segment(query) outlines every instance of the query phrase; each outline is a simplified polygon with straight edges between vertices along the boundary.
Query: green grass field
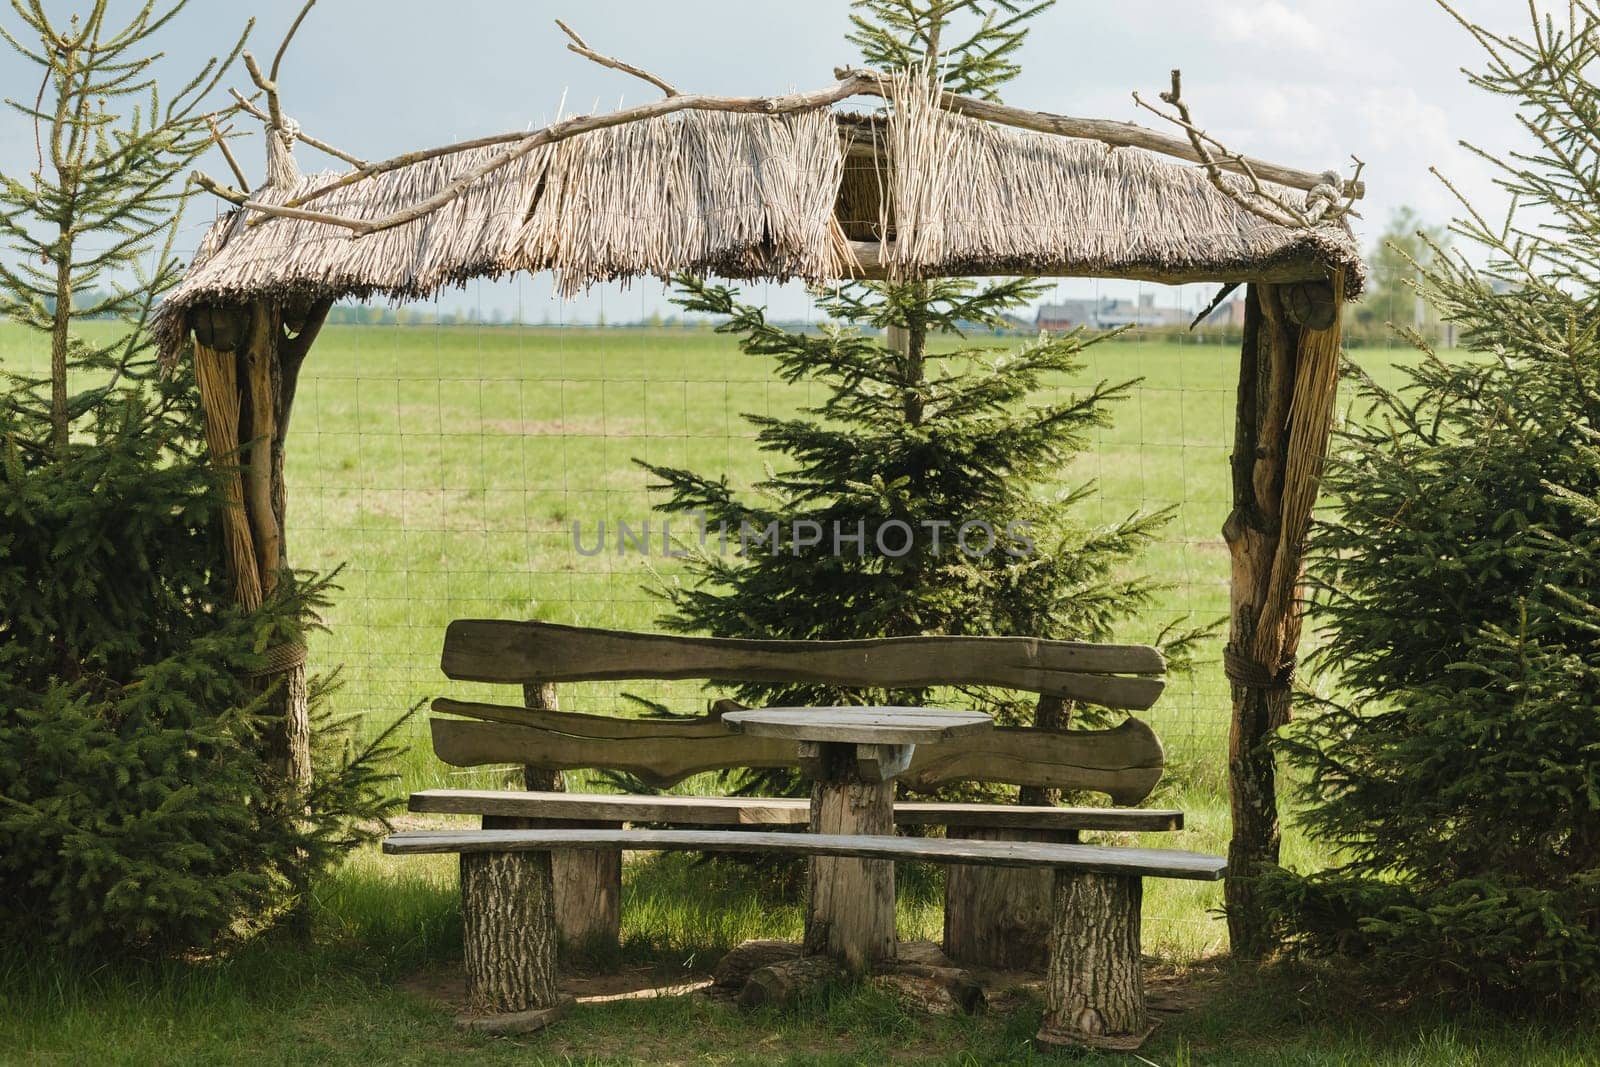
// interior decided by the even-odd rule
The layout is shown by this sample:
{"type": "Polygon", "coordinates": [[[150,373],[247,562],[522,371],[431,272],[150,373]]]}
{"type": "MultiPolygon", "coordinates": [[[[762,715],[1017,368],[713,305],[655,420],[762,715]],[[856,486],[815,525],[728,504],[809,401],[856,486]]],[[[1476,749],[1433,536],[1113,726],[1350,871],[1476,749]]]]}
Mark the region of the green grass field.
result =
{"type": "MultiPolygon", "coordinates": [[[[316,669],[344,665],[340,710],[359,712],[374,729],[445,686],[436,664],[444,624],[459,616],[511,617],[651,629],[659,608],[643,587],[674,577],[669,560],[574,552],[571,523],[643,523],[653,502],[635,458],[725,472],[738,484],[762,473],[742,412],[788,413],[807,403],[807,389],[773,382],[769,364],[706,330],[420,327],[328,327],[306,365],[290,437],[290,560],[324,572],[342,564],[341,591],[312,650],[316,669]]],[[[1040,1005],[1025,995],[1016,1010],[974,1020],[932,1021],[861,989],[800,1015],[744,1017],[695,997],[584,1006],[548,1036],[516,1041],[461,1037],[444,1011],[404,987],[460,958],[453,864],[438,858],[388,859],[363,851],[317,889],[318,946],[308,952],[263,941],[227,958],[162,964],[129,973],[15,956],[0,963],[0,1058],[150,1062],[441,1062],[467,1056],[486,1062],[857,1062],[879,1058],[958,1063],[1026,1060],[1040,1005]]],[[[1451,1022],[1416,1007],[1373,1024],[1316,1001],[1319,978],[1234,976],[1205,961],[1224,947],[1217,886],[1153,880],[1147,885],[1145,949],[1174,974],[1216,994],[1160,1031],[1144,1055],[1156,1063],[1582,1063],[1600,1058],[1596,1033],[1530,1034],[1485,1018],[1451,1022]]],[[[1079,381],[1143,379],[1062,486],[1093,478],[1101,488],[1083,521],[1098,522],[1140,508],[1177,507],[1176,516],[1144,567],[1170,584],[1160,604],[1119,636],[1148,640],[1174,617],[1208,622],[1226,611],[1228,564],[1218,531],[1226,514],[1237,351],[1217,345],[1116,342],[1090,348],[1079,381]]],[[[736,868],[665,858],[629,865],[622,958],[605,963],[670,977],[702,973],[722,950],[744,937],[796,935],[799,906],[769,896],[736,868]]],[[[1191,677],[1176,678],[1149,719],[1168,743],[1174,771],[1152,802],[1184,808],[1189,828],[1145,843],[1221,852],[1228,837],[1223,765],[1227,692],[1214,656],[1191,677]]],[[[504,784],[503,770],[451,771],[432,757],[419,719],[395,788],[504,784]]],[[[936,875],[909,870],[902,878],[901,936],[938,938],[941,922],[936,875]]],[[[0,327],[0,370],[39,370],[43,357],[16,328],[0,327]]],[[[606,714],[622,710],[614,686],[564,686],[563,706],[606,714]]],[[[705,698],[692,684],[629,687],[687,711],[705,698]]],[[[1304,869],[1325,860],[1290,824],[1284,859],[1304,869]]],[[[1356,353],[1386,377],[1396,352],[1356,353]]],[[[505,700],[490,687],[450,686],[452,695],[505,700]]]]}
{"type": "MultiPolygon", "coordinates": [[[[307,369],[297,406],[290,459],[292,559],[323,570],[346,563],[331,633],[315,650],[319,662],[345,663],[350,698],[377,715],[437,690],[436,656],[443,623],[465,615],[532,617],[582,624],[649,627],[659,610],[644,588],[676,571],[660,554],[586,557],[573,550],[572,522],[580,522],[591,545],[597,523],[642,525],[654,503],[636,459],[726,473],[738,484],[760,476],[762,462],[740,413],[788,414],[807,402],[807,390],[773,381],[769,360],[740,354],[730,340],[704,330],[348,328],[326,330],[307,369]]],[[[1211,620],[1225,612],[1227,563],[1218,532],[1227,508],[1227,468],[1236,355],[1219,347],[1109,343],[1090,349],[1083,380],[1145,378],[1145,383],[1061,486],[1095,478],[1102,490],[1082,518],[1091,524],[1138,509],[1178,505],[1181,510],[1145,566],[1174,585],[1158,610],[1130,624],[1126,637],[1149,638],[1176,614],[1211,620]]],[[[1226,695],[1214,671],[1178,681],[1154,717],[1164,736],[1215,739],[1225,720],[1226,695]]],[[[698,699],[693,686],[653,687],[648,694],[682,702],[698,699]]],[[[598,689],[573,694],[578,701],[607,702],[615,693],[598,689]]]]}

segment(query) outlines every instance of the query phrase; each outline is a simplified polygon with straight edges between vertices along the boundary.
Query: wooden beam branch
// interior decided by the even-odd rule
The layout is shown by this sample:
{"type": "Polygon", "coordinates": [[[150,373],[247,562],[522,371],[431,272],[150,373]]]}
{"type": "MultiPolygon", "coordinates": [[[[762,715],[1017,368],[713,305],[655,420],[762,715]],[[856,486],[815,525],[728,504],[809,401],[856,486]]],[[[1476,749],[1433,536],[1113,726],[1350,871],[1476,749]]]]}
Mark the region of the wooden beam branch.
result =
{"type": "Polygon", "coordinates": [[[607,56],[595,51],[568,25],[562,19],[555,19],[556,25],[573,41],[566,46],[571,51],[606,67],[618,70],[643,80],[657,87],[668,97],[681,95],[679,90],[664,79],[648,71],[614,57],[607,56]]]}
{"type": "MultiPolygon", "coordinates": [[[[1170,136],[1133,123],[1110,120],[1081,118],[1019,108],[944,91],[941,96],[941,106],[947,110],[997,124],[1063,136],[1097,141],[1116,147],[1134,147],[1199,163],[1205,161],[1188,140],[1170,136]]],[[[1321,174],[1285,167],[1252,157],[1240,156],[1235,159],[1221,159],[1214,161],[1224,169],[1245,173],[1242,167],[1247,166],[1263,179],[1288,187],[1309,190],[1324,182],[1321,174]]],[[[872,75],[874,87],[884,85],[884,76],[877,72],[845,67],[836,69],[835,76],[872,75]]],[[[1360,182],[1346,181],[1346,194],[1355,199],[1363,197],[1366,189],[1360,182]]],[[[884,95],[879,91],[864,88],[863,95],[884,95]]]]}
{"type": "Polygon", "coordinates": [[[227,144],[225,132],[221,130],[213,116],[207,115],[207,122],[214,141],[218,146],[236,178],[241,188],[249,188],[251,183],[238,161],[227,144]]]}
{"type": "Polygon", "coordinates": [[[293,38],[317,0],[306,0],[299,13],[286,33],[274,57],[270,70],[270,78],[274,83],[278,77],[281,63],[293,38]]]}
{"type": "MultiPolygon", "coordinates": [[[[309,146],[359,169],[367,165],[364,160],[300,130],[296,133],[296,138],[309,146]]],[[[264,123],[271,124],[270,115],[236,90],[229,89],[240,109],[246,112],[264,123]]]]}
{"type": "MultiPolygon", "coordinates": [[[[281,207],[252,201],[248,207],[263,214],[317,221],[346,228],[358,237],[401,226],[431,213],[458,198],[471,184],[541,147],[589,132],[688,110],[748,113],[775,115],[814,110],[862,93],[867,77],[843,80],[821,89],[770,97],[723,97],[700,94],[680,94],[602,115],[570,117],[533,132],[519,135],[506,150],[460,175],[436,194],[405,209],[376,220],[367,220],[303,210],[297,206],[334,190],[406,164],[389,161],[361,168],[341,179],[281,207]]],[[[458,148],[411,154],[411,162],[459,150],[458,148]]]]}
{"type": "Polygon", "coordinates": [[[1267,180],[1305,190],[1310,194],[1302,207],[1267,188],[1262,181],[1263,171],[1276,170],[1273,166],[1231,150],[1221,141],[1196,125],[1187,102],[1182,99],[1181,70],[1173,68],[1169,90],[1160,94],[1160,100],[1174,108],[1175,113],[1167,113],[1145,101],[1138,92],[1132,93],[1135,104],[1184,130],[1195,158],[1205,166],[1209,180],[1220,192],[1252,213],[1280,226],[1310,228],[1319,223],[1357,215],[1352,205],[1365,191],[1359,179],[1365,164],[1357,158],[1355,174],[1347,182],[1332,170],[1313,176],[1311,185],[1283,181],[1268,173],[1267,180]],[[1251,185],[1251,193],[1246,196],[1223,180],[1223,169],[1246,175],[1251,185]]]}
{"type": "MultiPolygon", "coordinates": [[[[268,107],[265,118],[272,130],[282,130],[285,125],[276,83],[265,75],[251,52],[246,50],[242,52],[243,62],[254,83],[266,96],[268,107]]],[[[255,108],[255,113],[259,116],[260,110],[255,108]]],[[[236,99],[242,99],[236,93],[236,99]]]]}
{"type": "Polygon", "coordinates": [[[202,171],[196,170],[191,173],[190,180],[203,189],[222,199],[241,207],[248,205],[250,201],[247,194],[217,181],[202,171]]]}
{"type": "MultiPolygon", "coordinates": [[[[409,153],[374,163],[352,162],[354,171],[279,206],[252,201],[247,207],[259,214],[247,223],[253,227],[272,217],[296,218],[346,228],[356,237],[388,230],[426,216],[458,198],[473,183],[541,147],[593,131],[689,110],[777,115],[827,107],[855,95],[888,96],[887,75],[871,69],[837,68],[835,84],[815,90],[768,97],[727,97],[682,92],[658,75],[596,51],[569,26],[558,18],[557,25],[571,40],[569,49],[601,65],[643,79],[666,93],[663,99],[602,115],[572,116],[535,131],[500,134],[409,153]],[[506,149],[460,175],[433,196],[379,219],[362,219],[331,213],[304,210],[306,205],[334,191],[418,162],[470,149],[506,144],[506,149]]],[[[1021,109],[946,92],[940,102],[946,110],[984,121],[1058,135],[1090,139],[1120,147],[1138,147],[1204,164],[1211,173],[1224,168],[1247,174],[1259,190],[1262,179],[1306,191],[1327,189],[1329,174],[1313,174],[1232,153],[1212,153],[1206,137],[1192,134],[1186,141],[1129,123],[1083,119],[1021,109]]],[[[268,97],[270,119],[275,123],[282,117],[277,108],[275,83],[261,75],[252,57],[245,53],[246,66],[268,97]]],[[[1340,186],[1347,205],[1365,192],[1358,180],[1340,186]]],[[[1326,214],[1340,210],[1331,202],[1326,214]]]]}

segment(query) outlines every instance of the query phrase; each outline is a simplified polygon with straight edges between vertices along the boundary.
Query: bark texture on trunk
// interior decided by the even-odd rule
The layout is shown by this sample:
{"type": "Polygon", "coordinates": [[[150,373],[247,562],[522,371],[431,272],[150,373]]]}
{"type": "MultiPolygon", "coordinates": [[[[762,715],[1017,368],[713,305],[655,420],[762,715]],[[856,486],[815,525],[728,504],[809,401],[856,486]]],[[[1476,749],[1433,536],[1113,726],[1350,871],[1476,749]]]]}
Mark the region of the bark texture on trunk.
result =
{"type": "Polygon", "coordinates": [[[1145,1002],[1140,949],[1141,880],[1136,876],[1060,871],[1055,874],[1054,904],[1056,920],[1051,934],[1046,1013],[1038,1038],[1042,1044],[1119,1048],[1136,1048],[1150,1031],[1145,1002]]]}
{"type": "MultiPolygon", "coordinates": [[[[1048,963],[1053,912],[1054,875],[1052,871],[955,864],[946,868],[944,931],[944,952],[953,960],[967,966],[1009,970],[1044,971],[1048,963]]],[[[1076,831],[950,826],[947,837],[1038,842],[1073,843],[1079,839],[1076,831]]]]}
{"type": "Polygon", "coordinates": [[[557,1006],[557,936],[550,854],[546,852],[509,852],[461,854],[461,892],[468,1007],[479,1013],[520,1013],[557,1006]]]}
{"type": "MultiPolygon", "coordinates": [[[[564,775],[561,771],[532,766],[523,766],[524,789],[531,791],[545,791],[566,792],[564,775]]],[[[524,706],[535,709],[555,711],[559,710],[559,701],[555,684],[550,682],[533,682],[523,684],[524,706]]]]}
{"type": "Polygon", "coordinates": [[[1225,897],[1231,947],[1236,958],[1259,958],[1272,948],[1271,930],[1253,881],[1260,866],[1278,864],[1280,843],[1272,736],[1290,717],[1292,675],[1300,638],[1301,608],[1298,592],[1304,547],[1330,433],[1340,354],[1339,302],[1344,283],[1337,277],[1322,295],[1331,306],[1330,326],[1319,316],[1311,326],[1295,320],[1316,308],[1304,300],[1286,307],[1284,286],[1252,284],[1247,291],[1232,461],[1233,507],[1222,529],[1231,556],[1230,629],[1223,662],[1233,695],[1228,758],[1232,829],[1225,897]]]}
{"type": "MultiPolygon", "coordinates": [[[[616,849],[557,849],[550,851],[555,920],[561,949],[567,953],[603,952],[618,945],[620,935],[621,851],[616,849]]],[[[623,829],[623,823],[586,820],[562,820],[484,815],[481,824],[486,829],[623,829]]]]}
{"type": "MultiPolygon", "coordinates": [[[[805,940],[806,953],[831,955],[853,971],[867,970],[876,962],[894,958],[896,946],[894,862],[840,857],[814,857],[810,863],[805,940]]],[[[894,832],[894,782],[863,782],[853,768],[853,746],[824,745],[822,758],[827,776],[813,783],[811,833],[892,836],[894,832]]]]}
{"type": "MultiPolygon", "coordinates": [[[[223,522],[237,602],[252,611],[283,582],[292,581],[287,548],[287,490],[284,472],[286,437],[301,365],[331,305],[323,300],[293,315],[300,332],[292,336],[285,333],[285,310],[280,304],[262,299],[245,308],[199,309],[208,326],[195,343],[196,375],[205,416],[207,445],[214,463],[224,469],[224,487],[229,506],[223,522]],[[227,347],[209,348],[205,340],[227,347]]],[[[304,788],[312,774],[307,674],[303,643],[299,637],[268,651],[268,667],[261,677],[262,686],[275,686],[268,708],[283,724],[267,738],[268,753],[287,781],[304,788]]]]}

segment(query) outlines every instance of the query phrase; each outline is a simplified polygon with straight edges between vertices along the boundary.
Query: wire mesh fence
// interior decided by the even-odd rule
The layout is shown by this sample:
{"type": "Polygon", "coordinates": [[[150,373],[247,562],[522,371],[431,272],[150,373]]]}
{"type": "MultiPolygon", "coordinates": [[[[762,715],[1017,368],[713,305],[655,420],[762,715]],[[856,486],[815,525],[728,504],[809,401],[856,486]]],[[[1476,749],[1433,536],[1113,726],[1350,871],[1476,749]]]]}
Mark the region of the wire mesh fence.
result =
{"type": "MultiPolygon", "coordinates": [[[[534,299],[520,286],[514,311],[479,307],[475,323],[329,324],[303,374],[289,453],[291,559],[323,571],[343,564],[341,590],[312,652],[318,666],[344,665],[340,708],[382,724],[420,699],[447,691],[437,661],[445,624],[458,617],[526,618],[616,628],[657,629],[663,604],[650,590],[676,578],[682,565],[665,554],[658,502],[638,461],[687,467],[746,486],[779,458],[761,454],[743,414],[786,415],[821,397],[821,386],[779,382],[765,358],[748,356],[706,323],[662,319],[658,289],[643,286],[580,316],[573,305],[534,299]],[[618,546],[618,523],[626,524],[636,540],[618,546]]],[[[1173,509],[1173,518],[1137,566],[1167,586],[1155,605],[1125,626],[1122,639],[1151,640],[1168,622],[1210,623],[1226,614],[1229,565],[1220,530],[1227,515],[1240,311],[1226,304],[1198,331],[1187,324],[1213,294],[1211,287],[1112,287],[1091,292],[1081,285],[1060,291],[1013,335],[988,338],[996,344],[1019,344],[1036,326],[1127,326],[1127,333],[1086,349],[1082,373],[1048,386],[1055,395],[1101,380],[1138,382],[1054,490],[1093,479],[1098,489],[1079,511],[1085,523],[1107,522],[1136,510],[1173,509]]],[[[1221,768],[1229,699],[1218,661],[1220,632],[1191,673],[1174,677],[1160,703],[1147,714],[1175,759],[1221,768]]],[[[703,709],[706,691],[687,683],[630,683],[622,689],[681,711],[703,709]]],[[[563,686],[564,707],[614,714],[626,704],[617,685],[563,686]]],[[[1378,280],[1392,306],[1366,309],[1378,321],[1412,321],[1406,296],[1378,280]]],[[[506,700],[505,689],[449,685],[451,694],[506,700]]],[[[1354,351],[1360,361],[1392,362],[1393,349],[1354,351]]],[[[821,317],[813,305],[801,316],[814,326],[821,317]]],[[[374,309],[336,318],[379,317],[374,309]]]]}

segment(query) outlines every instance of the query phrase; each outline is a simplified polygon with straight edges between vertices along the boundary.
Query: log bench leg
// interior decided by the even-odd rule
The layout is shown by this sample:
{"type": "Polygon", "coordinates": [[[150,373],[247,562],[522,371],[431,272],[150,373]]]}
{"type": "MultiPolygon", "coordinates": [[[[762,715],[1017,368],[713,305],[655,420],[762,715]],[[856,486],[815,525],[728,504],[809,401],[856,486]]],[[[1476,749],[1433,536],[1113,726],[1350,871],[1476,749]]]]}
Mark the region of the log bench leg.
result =
{"type": "Polygon", "coordinates": [[[500,1032],[523,1032],[539,1029],[558,1017],[569,1001],[558,994],[556,964],[557,937],[550,853],[538,851],[461,854],[461,893],[468,1011],[456,1020],[464,1028],[500,1032]]]}
{"type": "MultiPolygon", "coordinates": [[[[827,954],[853,973],[868,970],[877,962],[894,959],[896,950],[894,865],[892,861],[816,855],[810,861],[804,948],[806,955],[827,954]]],[[[820,746],[820,772],[813,784],[810,830],[817,834],[893,836],[894,832],[894,782],[865,780],[855,767],[855,745],[827,744],[820,746]]]]}
{"type": "Polygon", "coordinates": [[[1140,877],[1057,870],[1053,890],[1055,916],[1050,941],[1046,1013],[1036,1041],[1045,1046],[1082,1046],[1122,1050],[1137,1049],[1152,1030],[1146,1009],[1141,963],[1140,918],[1142,887],[1140,877]]]}
{"type": "MultiPolygon", "coordinates": [[[[943,950],[950,959],[969,967],[1043,972],[1048,964],[1052,924],[1054,875],[1050,870],[1008,868],[971,865],[953,865],[946,868],[943,950]]],[[[949,838],[1065,843],[1077,843],[1078,831],[951,826],[946,830],[949,838]]]]}
{"type": "MultiPolygon", "coordinates": [[[[568,952],[590,952],[603,953],[615,950],[619,944],[622,859],[620,849],[559,849],[551,852],[555,915],[561,950],[568,952]]],[[[623,829],[623,823],[576,820],[535,819],[522,817],[483,815],[483,829],[623,829]]]]}

